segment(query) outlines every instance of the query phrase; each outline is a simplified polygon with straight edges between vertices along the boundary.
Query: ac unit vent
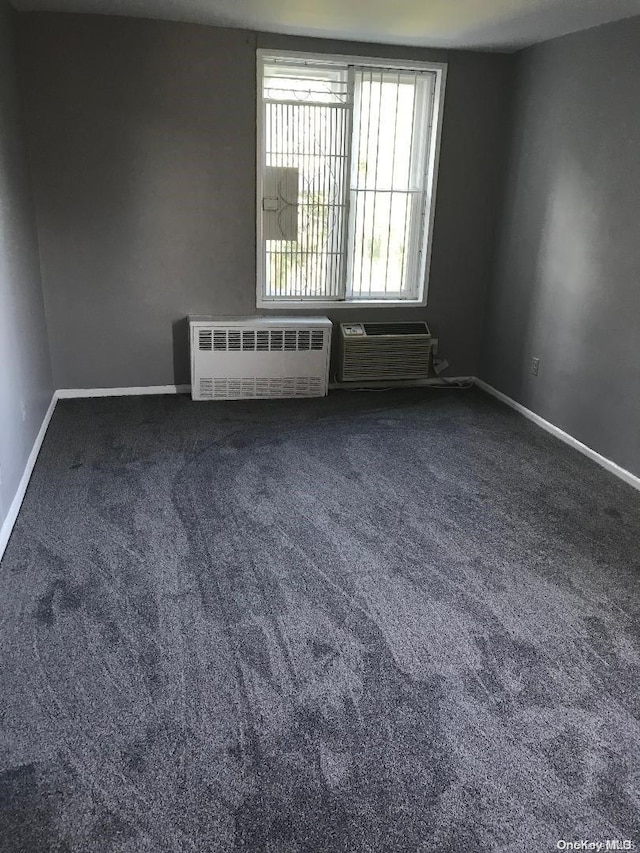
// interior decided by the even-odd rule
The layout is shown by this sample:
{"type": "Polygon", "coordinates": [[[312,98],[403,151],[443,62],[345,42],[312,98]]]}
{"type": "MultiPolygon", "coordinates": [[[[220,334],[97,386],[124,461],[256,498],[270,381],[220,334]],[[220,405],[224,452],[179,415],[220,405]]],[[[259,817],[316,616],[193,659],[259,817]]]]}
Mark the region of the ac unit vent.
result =
{"type": "Polygon", "coordinates": [[[230,321],[200,317],[190,318],[191,338],[192,388],[193,400],[322,396],[327,394],[331,324],[327,318],[234,318],[230,321]]]}
{"type": "Polygon", "coordinates": [[[421,322],[405,323],[367,323],[363,324],[366,336],[391,336],[424,335],[429,333],[425,322],[421,322]]]}
{"type": "Polygon", "coordinates": [[[344,382],[401,380],[427,378],[429,374],[429,366],[431,350],[431,336],[426,323],[342,323],[340,329],[340,362],[338,376],[339,380],[344,382]]]}

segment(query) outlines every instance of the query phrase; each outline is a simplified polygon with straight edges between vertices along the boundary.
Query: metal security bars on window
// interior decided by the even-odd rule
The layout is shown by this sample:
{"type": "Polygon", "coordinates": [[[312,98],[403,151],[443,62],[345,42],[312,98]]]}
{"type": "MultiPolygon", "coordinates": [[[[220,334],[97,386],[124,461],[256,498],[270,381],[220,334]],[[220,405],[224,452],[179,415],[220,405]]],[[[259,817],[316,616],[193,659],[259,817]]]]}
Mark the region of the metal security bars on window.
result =
{"type": "Polygon", "coordinates": [[[350,121],[350,95],[346,69],[275,64],[264,66],[264,107],[265,165],[263,172],[263,229],[266,259],[265,297],[273,298],[339,299],[343,297],[346,273],[345,242],[347,218],[348,148],[347,139],[350,121]]]}
{"type": "Polygon", "coordinates": [[[432,75],[410,72],[363,69],[355,71],[355,107],[350,194],[349,271],[347,291],[352,297],[413,299],[417,296],[424,221],[426,183],[427,125],[423,118],[429,117],[432,75]]]}
{"type": "Polygon", "coordinates": [[[260,172],[263,299],[316,301],[417,300],[421,295],[427,227],[425,212],[428,200],[431,134],[436,72],[360,66],[312,59],[268,56],[262,65],[262,144],[260,172]]]}

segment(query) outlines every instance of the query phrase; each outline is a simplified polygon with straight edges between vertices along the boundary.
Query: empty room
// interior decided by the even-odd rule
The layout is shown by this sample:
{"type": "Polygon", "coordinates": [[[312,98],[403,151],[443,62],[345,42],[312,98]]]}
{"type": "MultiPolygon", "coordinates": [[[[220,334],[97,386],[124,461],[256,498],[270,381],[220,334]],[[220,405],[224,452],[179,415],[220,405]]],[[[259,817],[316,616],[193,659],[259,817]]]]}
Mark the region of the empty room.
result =
{"type": "Polygon", "coordinates": [[[533,853],[640,850],[640,0],[371,0],[367,3],[197,0],[0,0],[0,853],[533,853]]]}

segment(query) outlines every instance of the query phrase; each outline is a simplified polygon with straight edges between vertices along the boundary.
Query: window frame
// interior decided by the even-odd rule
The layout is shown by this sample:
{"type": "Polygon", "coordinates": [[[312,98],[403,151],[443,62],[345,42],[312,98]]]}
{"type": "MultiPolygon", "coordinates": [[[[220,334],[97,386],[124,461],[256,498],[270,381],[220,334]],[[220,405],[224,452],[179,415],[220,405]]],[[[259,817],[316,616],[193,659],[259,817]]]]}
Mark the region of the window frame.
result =
{"type": "Polygon", "coordinates": [[[404,60],[388,58],[260,48],[256,52],[256,274],[256,305],[258,309],[277,310],[300,309],[304,310],[384,307],[418,307],[427,305],[430,273],[444,103],[447,69],[447,64],[442,62],[404,60]],[[265,168],[265,143],[263,77],[265,61],[275,56],[284,58],[380,68],[393,70],[428,71],[435,73],[432,111],[429,156],[427,165],[426,198],[424,217],[426,231],[418,274],[419,290],[415,299],[393,299],[349,298],[325,300],[306,297],[268,299],[264,297],[265,271],[265,256],[262,226],[262,180],[265,168]]]}

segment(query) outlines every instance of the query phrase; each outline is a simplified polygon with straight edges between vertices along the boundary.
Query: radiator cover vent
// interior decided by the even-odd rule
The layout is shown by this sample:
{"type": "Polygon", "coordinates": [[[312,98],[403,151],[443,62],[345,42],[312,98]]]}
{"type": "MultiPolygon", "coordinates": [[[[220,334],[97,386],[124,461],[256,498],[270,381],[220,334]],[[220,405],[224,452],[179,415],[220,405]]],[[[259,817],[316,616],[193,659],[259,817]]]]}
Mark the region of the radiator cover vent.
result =
{"type": "Polygon", "coordinates": [[[428,378],[431,349],[431,335],[425,322],[410,322],[406,323],[340,323],[340,345],[339,352],[340,362],[338,378],[342,382],[402,380],[428,378]]]}
{"type": "Polygon", "coordinates": [[[276,318],[256,317],[218,318],[197,316],[189,318],[191,355],[191,376],[192,396],[193,400],[219,400],[262,398],[325,396],[328,389],[329,357],[332,325],[328,318],[276,318]]]}
{"type": "Polygon", "coordinates": [[[262,329],[200,329],[198,333],[198,344],[199,350],[220,352],[237,351],[245,352],[250,351],[295,351],[324,350],[324,331],[320,329],[278,329],[274,330],[262,329]]]}

